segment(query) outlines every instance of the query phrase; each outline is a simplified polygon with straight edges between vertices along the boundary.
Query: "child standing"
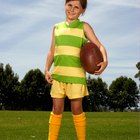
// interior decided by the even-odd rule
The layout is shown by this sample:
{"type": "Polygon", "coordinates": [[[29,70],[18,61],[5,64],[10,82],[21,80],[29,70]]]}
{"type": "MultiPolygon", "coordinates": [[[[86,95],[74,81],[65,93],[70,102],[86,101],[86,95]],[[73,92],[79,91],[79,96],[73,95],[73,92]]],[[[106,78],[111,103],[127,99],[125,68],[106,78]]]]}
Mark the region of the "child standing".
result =
{"type": "Polygon", "coordinates": [[[97,38],[91,26],[87,23],[79,20],[79,16],[85,12],[87,4],[87,0],[65,0],[65,6],[66,20],[56,25],[53,30],[51,47],[48,53],[46,62],[45,73],[45,77],[48,82],[52,84],[51,91],[51,95],[53,102],[53,107],[52,111],[50,115],[49,126],[49,131],[48,140],[57,140],[61,123],[62,115],[64,108],[64,100],[66,96],[70,99],[71,105],[71,110],[73,115],[73,119],[77,135],[78,140],[86,140],[86,117],[82,107],[82,98],[88,95],[88,92],[86,82],[86,74],[80,63],[80,49],[88,40],[96,44],[100,49],[103,56],[103,61],[98,65],[102,67],[97,71],[93,74],[98,75],[102,73],[106,67],[108,63],[106,51],[104,47],[97,38]],[[54,62],[52,74],[49,72],[51,67],[54,62]]]}

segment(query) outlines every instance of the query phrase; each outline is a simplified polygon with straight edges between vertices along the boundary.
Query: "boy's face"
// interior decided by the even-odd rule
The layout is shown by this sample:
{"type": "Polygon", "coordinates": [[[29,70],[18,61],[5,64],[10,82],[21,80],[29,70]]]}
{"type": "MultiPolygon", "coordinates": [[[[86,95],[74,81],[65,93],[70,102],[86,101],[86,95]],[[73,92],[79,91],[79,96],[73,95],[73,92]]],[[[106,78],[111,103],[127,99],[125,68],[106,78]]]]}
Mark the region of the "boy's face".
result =
{"type": "Polygon", "coordinates": [[[69,2],[65,4],[65,7],[66,17],[68,21],[73,21],[77,19],[78,19],[78,18],[84,11],[84,10],[81,5],[79,0],[71,0],[73,1],[69,1],[69,2]]]}

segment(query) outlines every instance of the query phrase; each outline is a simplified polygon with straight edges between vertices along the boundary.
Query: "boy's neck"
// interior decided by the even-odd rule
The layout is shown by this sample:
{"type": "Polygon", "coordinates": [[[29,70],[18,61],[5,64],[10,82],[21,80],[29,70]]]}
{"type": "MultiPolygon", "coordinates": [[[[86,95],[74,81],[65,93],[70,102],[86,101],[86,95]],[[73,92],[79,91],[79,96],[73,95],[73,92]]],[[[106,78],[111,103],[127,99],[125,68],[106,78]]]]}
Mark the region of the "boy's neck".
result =
{"type": "Polygon", "coordinates": [[[66,24],[69,25],[77,20],[79,19],[71,20],[67,20],[66,18],[66,24]]]}

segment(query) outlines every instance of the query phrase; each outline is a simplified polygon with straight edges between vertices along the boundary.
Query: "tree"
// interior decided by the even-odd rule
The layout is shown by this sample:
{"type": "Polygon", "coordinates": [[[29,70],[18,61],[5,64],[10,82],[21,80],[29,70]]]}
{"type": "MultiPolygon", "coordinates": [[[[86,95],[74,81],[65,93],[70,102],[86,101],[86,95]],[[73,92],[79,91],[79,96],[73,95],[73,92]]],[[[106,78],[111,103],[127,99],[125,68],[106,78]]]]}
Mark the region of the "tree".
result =
{"type": "Polygon", "coordinates": [[[138,69],[138,73],[136,75],[135,73],[135,78],[139,78],[140,81],[140,63],[139,61],[136,65],[137,69],[138,69]]]}
{"type": "MultiPolygon", "coordinates": [[[[138,73],[136,75],[135,73],[135,78],[138,78],[140,82],[140,63],[139,61],[136,65],[137,69],[138,69],[138,73]]],[[[140,83],[139,85],[139,93],[140,91],[140,83]]],[[[140,98],[140,94],[139,97],[140,98]]],[[[140,100],[140,99],[139,99],[139,100],[140,100]]]]}
{"type": "Polygon", "coordinates": [[[3,104],[3,91],[2,93],[3,87],[3,76],[4,70],[3,65],[4,64],[0,63],[0,110],[3,104]]]}
{"type": "MultiPolygon", "coordinates": [[[[38,69],[34,69],[36,70],[30,70],[25,76],[21,82],[21,97],[22,107],[20,108],[32,110],[36,110],[40,109],[38,110],[46,109],[47,101],[47,97],[49,96],[45,94],[48,94],[49,90],[49,86],[45,79],[45,77],[43,73],[38,69]]],[[[50,103],[52,102],[48,103],[48,104],[52,104],[50,103]]]]}
{"type": "Polygon", "coordinates": [[[45,92],[42,96],[41,104],[42,102],[41,106],[42,105],[41,109],[42,107],[42,110],[52,111],[52,99],[50,94],[50,90],[51,86],[49,83],[46,83],[45,88],[45,92]]]}
{"type": "Polygon", "coordinates": [[[87,96],[86,99],[83,100],[84,104],[84,108],[87,108],[86,110],[93,111],[100,111],[107,106],[107,96],[108,92],[107,85],[105,82],[104,83],[100,77],[99,76],[96,80],[95,78],[91,79],[90,76],[87,80],[87,83],[89,94],[88,98],[87,96]],[[87,104],[88,102],[88,106],[87,104]],[[86,107],[85,106],[86,104],[86,107]]]}
{"type": "Polygon", "coordinates": [[[20,83],[19,83],[17,74],[14,74],[14,73],[11,66],[8,63],[5,67],[4,69],[3,64],[0,64],[0,98],[1,106],[2,106],[6,109],[16,109],[17,105],[18,106],[17,102],[19,98],[19,89],[20,83]]]}
{"type": "Polygon", "coordinates": [[[108,100],[108,104],[110,108],[114,109],[114,111],[122,111],[126,108],[128,107],[129,108],[137,106],[138,100],[138,89],[135,81],[130,78],[124,77],[122,76],[113,81],[109,88],[108,100]]]}

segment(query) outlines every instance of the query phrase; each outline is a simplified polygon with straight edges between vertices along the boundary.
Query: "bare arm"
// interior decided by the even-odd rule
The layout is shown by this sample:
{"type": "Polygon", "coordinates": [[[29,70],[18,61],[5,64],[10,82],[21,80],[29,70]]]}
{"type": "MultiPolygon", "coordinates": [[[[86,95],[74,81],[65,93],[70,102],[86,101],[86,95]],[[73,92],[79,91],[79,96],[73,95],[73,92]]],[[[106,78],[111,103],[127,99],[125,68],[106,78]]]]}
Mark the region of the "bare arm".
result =
{"type": "Polygon", "coordinates": [[[54,31],[55,27],[53,30],[52,39],[51,46],[47,56],[45,70],[45,78],[51,85],[53,80],[51,74],[50,73],[50,69],[52,65],[54,58],[55,43],[54,31]]]}
{"type": "Polygon", "coordinates": [[[102,62],[99,64],[97,65],[102,67],[97,71],[96,70],[94,74],[98,75],[102,73],[107,66],[108,64],[107,53],[105,48],[98,39],[95,34],[92,28],[89,24],[85,23],[84,25],[84,29],[85,35],[90,41],[98,46],[103,56],[103,62],[102,62]]]}

